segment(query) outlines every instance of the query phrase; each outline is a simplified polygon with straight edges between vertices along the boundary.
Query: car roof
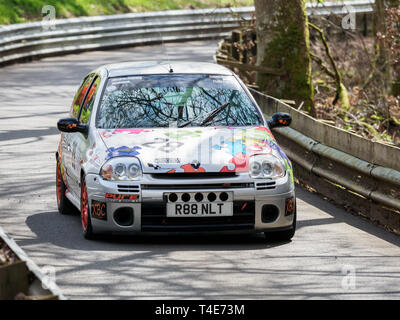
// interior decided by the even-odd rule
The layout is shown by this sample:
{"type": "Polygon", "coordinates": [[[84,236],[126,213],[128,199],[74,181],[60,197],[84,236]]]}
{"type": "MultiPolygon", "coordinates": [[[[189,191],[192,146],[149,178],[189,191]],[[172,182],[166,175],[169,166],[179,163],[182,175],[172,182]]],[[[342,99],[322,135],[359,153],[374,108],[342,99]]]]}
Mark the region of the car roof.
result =
{"type": "Polygon", "coordinates": [[[231,75],[234,73],[225,67],[214,63],[196,62],[181,62],[173,61],[169,62],[163,61],[142,61],[140,62],[126,62],[106,65],[104,67],[108,72],[109,77],[115,77],[135,75],[165,74],[170,74],[170,69],[172,69],[174,74],[206,74],[227,75],[231,75]]]}

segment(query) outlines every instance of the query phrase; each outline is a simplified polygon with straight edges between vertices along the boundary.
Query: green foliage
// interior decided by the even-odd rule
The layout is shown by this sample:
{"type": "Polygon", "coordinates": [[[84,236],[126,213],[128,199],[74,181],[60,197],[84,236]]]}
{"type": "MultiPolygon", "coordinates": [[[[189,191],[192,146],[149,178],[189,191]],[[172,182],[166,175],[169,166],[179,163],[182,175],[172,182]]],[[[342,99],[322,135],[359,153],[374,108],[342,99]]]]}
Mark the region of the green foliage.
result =
{"type": "Polygon", "coordinates": [[[48,5],[55,6],[57,18],[65,18],[77,16],[91,16],[107,14],[123,13],[139,11],[152,11],[190,8],[222,7],[227,5],[238,6],[244,6],[253,5],[253,0],[155,0],[57,0],[0,0],[0,24],[10,24],[30,21],[41,20],[43,16],[41,12],[43,6],[48,5]]]}

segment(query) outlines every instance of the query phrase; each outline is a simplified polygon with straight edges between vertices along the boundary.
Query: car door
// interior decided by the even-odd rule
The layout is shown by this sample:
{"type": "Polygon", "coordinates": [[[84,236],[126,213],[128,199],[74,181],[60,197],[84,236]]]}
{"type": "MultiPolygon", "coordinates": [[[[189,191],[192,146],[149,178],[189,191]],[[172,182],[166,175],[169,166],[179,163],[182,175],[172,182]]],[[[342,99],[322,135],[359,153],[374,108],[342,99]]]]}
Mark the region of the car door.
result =
{"type": "MultiPolygon", "coordinates": [[[[65,170],[67,183],[69,191],[76,194],[77,187],[78,187],[74,172],[73,153],[73,145],[75,137],[79,133],[63,133],[62,154],[62,159],[65,170]]],[[[90,73],[83,81],[81,85],[77,91],[74,97],[71,107],[70,113],[70,117],[78,119],[79,117],[81,106],[89,90],[91,84],[95,75],[90,73]]]]}
{"type": "MultiPolygon", "coordinates": [[[[80,191],[81,167],[82,163],[85,159],[86,152],[90,147],[90,143],[89,138],[82,133],[74,133],[71,143],[72,151],[71,168],[72,166],[71,176],[72,174],[74,181],[75,193],[80,196],[80,191]]],[[[78,119],[81,124],[89,124],[95,100],[101,81],[100,76],[96,75],[93,80],[83,101],[81,106],[79,114],[78,119]]]]}

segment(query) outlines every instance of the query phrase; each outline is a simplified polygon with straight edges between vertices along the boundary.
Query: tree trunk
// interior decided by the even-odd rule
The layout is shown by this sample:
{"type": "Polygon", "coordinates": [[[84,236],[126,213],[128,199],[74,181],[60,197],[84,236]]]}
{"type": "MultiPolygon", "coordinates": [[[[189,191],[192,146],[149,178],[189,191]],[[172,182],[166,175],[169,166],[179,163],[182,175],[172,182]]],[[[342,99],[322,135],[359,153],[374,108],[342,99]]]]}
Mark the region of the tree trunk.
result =
{"type": "Polygon", "coordinates": [[[297,105],[304,103],[303,108],[315,115],[313,96],[313,89],[311,81],[311,60],[310,55],[308,21],[305,4],[305,0],[255,0],[257,37],[257,65],[269,68],[282,70],[286,75],[280,76],[268,75],[258,71],[257,78],[257,83],[262,91],[275,97],[295,100],[297,105]]]}
{"type": "Polygon", "coordinates": [[[378,59],[377,60],[377,65],[380,70],[382,70],[383,76],[384,85],[385,93],[389,92],[393,81],[391,63],[391,56],[390,51],[387,47],[384,39],[382,36],[386,34],[387,30],[386,21],[386,15],[385,11],[386,9],[399,6],[400,0],[375,0],[374,25],[374,31],[377,36],[375,46],[378,59]]]}
{"type": "Polygon", "coordinates": [[[384,92],[386,96],[391,82],[391,76],[390,67],[388,63],[390,59],[390,54],[386,47],[384,40],[382,37],[386,32],[385,13],[385,0],[375,0],[374,23],[374,31],[376,36],[377,34],[375,45],[377,57],[377,66],[382,70],[383,76],[383,80],[384,92]]]}

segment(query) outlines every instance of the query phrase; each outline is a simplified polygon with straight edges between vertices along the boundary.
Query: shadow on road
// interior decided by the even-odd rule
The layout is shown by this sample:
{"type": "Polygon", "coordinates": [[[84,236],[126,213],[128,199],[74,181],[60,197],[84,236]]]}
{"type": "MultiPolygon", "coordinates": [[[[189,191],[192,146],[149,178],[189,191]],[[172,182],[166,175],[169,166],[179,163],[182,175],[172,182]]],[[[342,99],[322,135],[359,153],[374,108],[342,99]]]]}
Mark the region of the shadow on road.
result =
{"type": "MultiPolygon", "coordinates": [[[[167,251],[204,250],[249,250],[266,249],[284,245],[290,245],[290,242],[275,242],[267,241],[262,234],[256,235],[218,235],[212,234],[174,235],[139,235],[135,236],[115,235],[101,235],[95,240],[89,241],[83,238],[81,231],[81,224],[79,215],[61,215],[55,211],[32,214],[26,219],[26,224],[37,237],[36,239],[22,240],[24,245],[39,243],[51,243],[60,247],[79,250],[100,250],[104,251],[127,250],[148,250],[155,246],[159,249],[167,251]]],[[[296,190],[298,199],[305,203],[299,211],[297,227],[298,232],[305,228],[331,224],[343,223],[359,229],[400,247],[400,237],[390,233],[359,217],[354,216],[320,197],[307,191],[299,186],[296,190]],[[306,212],[300,211],[309,209],[322,211],[322,218],[309,220],[302,217],[306,212]]],[[[314,228],[314,232],[324,231],[314,228]]]]}
{"type": "Polygon", "coordinates": [[[99,235],[96,239],[91,241],[84,239],[81,230],[81,224],[79,215],[67,215],[63,216],[56,212],[44,212],[32,215],[27,218],[26,224],[37,237],[35,240],[24,240],[20,241],[21,244],[26,245],[38,243],[51,243],[58,246],[70,249],[85,250],[119,251],[130,250],[138,251],[143,250],[147,251],[152,247],[156,246],[159,249],[178,251],[192,250],[248,250],[267,249],[287,244],[291,242],[277,242],[267,241],[263,235],[244,234],[238,235],[195,234],[191,235],[145,235],[147,234],[133,236],[123,235],[99,235]]]}
{"type": "MultiPolygon", "coordinates": [[[[55,126],[56,124],[52,127],[50,127],[41,129],[37,129],[31,130],[32,129],[20,130],[22,129],[16,130],[11,130],[2,132],[0,139],[0,142],[5,141],[9,142],[7,141],[22,139],[31,138],[35,138],[34,142],[38,141],[42,139],[42,137],[50,135],[57,135],[60,133],[59,132],[55,126]]],[[[33,141],[28,142],[32,144],[33,141]]]]}

